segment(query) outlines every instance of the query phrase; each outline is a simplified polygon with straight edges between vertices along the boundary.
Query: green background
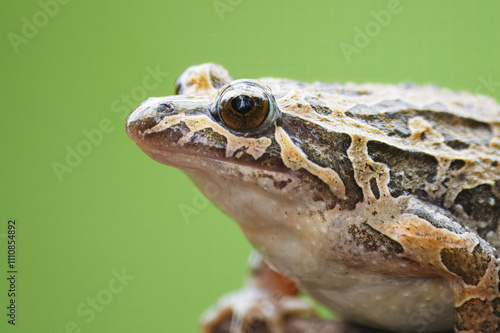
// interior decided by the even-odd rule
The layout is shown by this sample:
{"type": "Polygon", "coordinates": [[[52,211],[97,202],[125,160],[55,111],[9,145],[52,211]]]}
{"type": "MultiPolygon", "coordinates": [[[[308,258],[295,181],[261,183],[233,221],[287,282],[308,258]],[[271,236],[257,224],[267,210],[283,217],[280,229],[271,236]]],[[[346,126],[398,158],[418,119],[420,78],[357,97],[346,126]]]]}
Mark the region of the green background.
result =
{"type": "Polygon", "coordinates": [[[150,160],[126,137],[123,117],[146,97],[172,94],[175,80],[188,66],[210,61],[224,65],[235,78],[268,76],[285,77],[308,81],[364,81],[433,83],[459,90],[470,90],[500,98],[500,2],[401,0],[399,10],[377,31],[373,11],[388,10],[390,1],[266,1],[262,0],[154,1],[131,1],[73,0],[59,6],[45,22],[42,5],[35,0],[11,1],[2,0],[1,24],[1,127],[0,306],[0,331],[5,332],[79,332],[70,325],[75,322],[80,332],[196,332],[199,314],[225,292],[238,288],[242,283],[250,247],[234,223],[212,206],[200,206],[197,190],[181,172],[150,160]],[[17,219],[17,326],[7,325],[6,235],[8,219],[17,219]],[[119,292],[109,293],[113,269],[135,277],[119,292]],[[112,125],[89,149],[84,131],[98,130],[102,120],[112,125]],[[88,153],[70,167],[67,163],[68,150],[79,148],[88,153]],[[106,303],[92,318],[87,301],[98,296],[106,303]],[[162,71],[157,84],[143,88],[150,68],[162,71]],[[373,28],[369,40],[355,40],[357,31],[373,28]],[[339,46],[348,44],[359,51],[346,58],[339,46]],[[182,215],[179,207],[191,207],[196,211],[187,221],[182,215]],[[25,25],[35,20],[37,31],[27,31],[25,25]],[[53,165],[68,167],[58,177],[53,165]],[[13,38],[24,38],[21,44],[12,43],[13,38]],[[78,309],[87,311],[85,315],[78,314],[78,309]]]}

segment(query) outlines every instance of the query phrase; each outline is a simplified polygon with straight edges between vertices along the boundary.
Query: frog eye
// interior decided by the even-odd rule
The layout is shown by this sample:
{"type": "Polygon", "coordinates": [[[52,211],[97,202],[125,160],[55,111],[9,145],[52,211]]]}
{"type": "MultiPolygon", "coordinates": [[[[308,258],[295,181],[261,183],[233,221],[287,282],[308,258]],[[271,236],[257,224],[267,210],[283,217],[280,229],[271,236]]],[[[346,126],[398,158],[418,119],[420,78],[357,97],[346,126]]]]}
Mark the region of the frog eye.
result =
{"type": "Polygon", "coordinates": [[[277,116],[277,109],[275,100],[269,88],[255,81],[247,80],[237,80],[222,90],[219,95],[216,102],[215,109],[216,117],[228,128],[236,131],[245,132],[253,132],[264,129],[274,122],[277,116]]]}

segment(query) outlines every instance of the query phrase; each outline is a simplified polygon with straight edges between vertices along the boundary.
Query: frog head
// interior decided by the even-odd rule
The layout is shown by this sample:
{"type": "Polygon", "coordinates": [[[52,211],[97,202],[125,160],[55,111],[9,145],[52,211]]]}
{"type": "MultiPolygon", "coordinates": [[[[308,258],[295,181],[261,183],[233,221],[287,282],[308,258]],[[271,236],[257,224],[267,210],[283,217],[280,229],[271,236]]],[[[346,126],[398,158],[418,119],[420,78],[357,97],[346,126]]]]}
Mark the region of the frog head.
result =
{"type": "MultiPolygon", "coordinates": [[[[215,64],[205,64],[188,68],[176,81],[176,96],[150,98],[141,104],[129,115],[126,126],[128,135],[148,156],[161,163],[176,167],[186,172],[199,188],[224,211],[241,223],[252,223],[264,221],[270,225],[282,223],[293,213],[299,214],[301,209],[319,211],[333,206],[347,194],[342,175],[326,165],[330,154],[346,154],[347,138],[330,133],[307,117],[307,112],[296,103],[282,97],[287,94],[282,91],[288,82],[276,82],[272,79],[252,80],[233,80],[225,69],[215,64]],[[314,156],[323,160],[323,165],[317,160],[314,156]]],[[[341,156],[344,161],[340,165],[349,160],[341,156]]]]}
{"type": "Polygon", "coordinates": [[[172,164],[183,169],[199,168],[199,165],[193,164],[191,160],[193,158],[230,163],[237,165],[253,165],[262,164],[261,168],[280,169],[282,165],[280,156],[273,141],[276,124],[280,113],[270,88],[256,80],[233,80],[225,69],[215,64],[205,64],[188,68],[178,79],[175,86],[176,96],[150,98],[138,106],[127,119],[127,133],[145,153],[161,163],[172,164]]]}

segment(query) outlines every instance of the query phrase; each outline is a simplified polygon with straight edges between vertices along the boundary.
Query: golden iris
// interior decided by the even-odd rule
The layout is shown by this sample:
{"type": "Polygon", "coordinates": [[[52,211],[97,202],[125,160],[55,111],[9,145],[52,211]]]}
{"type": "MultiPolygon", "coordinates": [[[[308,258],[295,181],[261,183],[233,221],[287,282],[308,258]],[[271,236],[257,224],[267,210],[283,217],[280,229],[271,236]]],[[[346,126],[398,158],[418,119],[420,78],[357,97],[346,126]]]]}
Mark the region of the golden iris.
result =
{"type": "Polygon", "coordinates": [[[238,131],[254,131],[262,128],[274,121],[276,112],[276,103],[271,93],[268,88],[254,81],[248,80],[239,80],[224,88],[218,97],[216,108],[217,114],[225,125],[231,129],[238,131]]]}

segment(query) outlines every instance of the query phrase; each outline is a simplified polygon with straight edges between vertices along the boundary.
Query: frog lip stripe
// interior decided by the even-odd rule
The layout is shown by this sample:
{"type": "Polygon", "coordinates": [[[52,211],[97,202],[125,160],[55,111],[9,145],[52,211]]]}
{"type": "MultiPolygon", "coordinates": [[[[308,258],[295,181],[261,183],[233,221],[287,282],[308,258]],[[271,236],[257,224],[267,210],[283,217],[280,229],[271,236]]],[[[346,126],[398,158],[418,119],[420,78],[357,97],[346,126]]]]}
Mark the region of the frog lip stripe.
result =
{"type": "MultiPolygon", "coordinates": [[[[271,139],[266,137],[256,138],[250,138],[236,136],[230,133],[229,131],[219,124],[214,122],[211,118],[205,115],[187,116],[182,111],[180,114],[164,117],[161,122],[144,132],[144,135],[148,135],[161,132],[174,126],[182,123],[190,130],[174,144],[183,146],[188,144],[196,133],[205,129],[212,129],[217,133],[225,138],[226,146],[226,157],[229,158],[234,156],[237,157],[236,152],[244,148],[246,153],[250,155],[255,159],[259,158],[266,152],[266,148],[271,144],[271,139]]],[[[201,142],[207,145],[213,144],[210,142],[201,142]]]]}
{"type": "MultiPolygon", "coordinates": [[[[229,161],[223,157],[219,158],[216,156],[209,156],[187,152],[175,148],[157,147],[146,146],[138,144],[139,148],[147,155],[153,159],[163,164],[184,170],[184,171],[193,172],[197,170],[210,170],[215,171],[220,169],[237,171],[243,168],[247,168],[253,172],[259,171],[280,173],[285,174],[289,173],[289,170],[285,168],[279,169],[275,168],[271,169],[264,167],[258,167],[246,161],[241,161],[240,165],[229,161]]],[[[233,175],[237,176],[236,171],[233,175]]]]}

